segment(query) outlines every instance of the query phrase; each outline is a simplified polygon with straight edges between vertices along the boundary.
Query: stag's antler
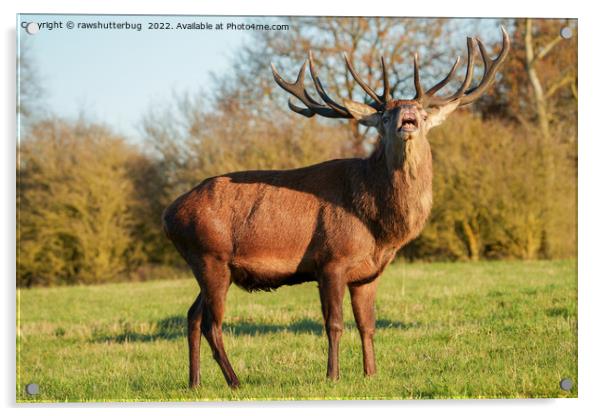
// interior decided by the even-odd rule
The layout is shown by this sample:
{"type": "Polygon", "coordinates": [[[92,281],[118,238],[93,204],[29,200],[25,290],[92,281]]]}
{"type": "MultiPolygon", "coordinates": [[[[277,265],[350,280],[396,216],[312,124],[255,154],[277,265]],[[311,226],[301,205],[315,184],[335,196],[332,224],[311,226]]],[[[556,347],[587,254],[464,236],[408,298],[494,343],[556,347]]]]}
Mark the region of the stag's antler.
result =
{"type": "Polygon", "coordinates": [[[326,105],[319,102],[310,96],[304,86],[305,73],[307,61],[304,62],[294,83],[290,83],[284,80],[278,73],[274,65],[271,65],[274,79],[279,86],[301,101],[307,108],[297,107],[289,97],[288,105],[291,110],[306,117],[312,117],[316,114],[329,118],[352,118],[352,115],[341,105],[332,100],[326,93],[314,69],[313,57],[310,50],[308,58],[310,65],[310,73],[316,90],[326,105]]]}
{"type": "MultiPolygon", "coordinates": [[[[302,102],[307,108],[297,107],[290,98],[288,102],[290,110],[307,117],[312,117],[316,114],[330,118],[352,118],[351,113],[343,106],[332,99],[327,95],[316,71],[313,58],[312,52],[309,50],[308,58],[301,67],[297,79],[294,83],[290,83],[284,80],[278,73],[274,65],[271,65],[274,78],[278,85],[302,102]],[[317,93],[324,102],[323,104],[312,98],[304,87],[305,69],[309,60],[310,73],[317,93]]],[[[382,111],[388,101],[392,100],[385,62],[383,57],[381,57],[382,76],[384,86],[382,95],[379,95],[362,80],[354,69],[346,55],[344,55],[347,68],[355,80],[362,88],[374,101],[370,105],[378,111],[382,111]]]]}
{"type": "MultiPolygon", "coordinates": [[[[414,100],[420,102],[423,107],[441,106],[457,100],[459,106],[470,104],[481,96],[494,80],[495,76],[508,53],[510,43],[508,34],[502,26],[503,41],[502,48],[496,59],[492,59],[488,56],[484,45],[480,39],[467,38],[468,57],[465,78],[459,89],[454,93],[446,97],[436,97],[436,93],[450,82],[460,63],[459,56],[446,77],[424,93],[420,80],[418,54],[414,54],[414,84],[416,92],[414,100]],[[470,88],[473,77],[475,54],[475,43],[477,44],[484,66],[484,73],[480,82],[476,87],[470,88]]],[[[317,93],[324,102],[323,104],[311,97],[304,86],[305,73],[307,62],[306,60],[302,66],[294,83],[287,82],[279,75],[273,64],[271,65],[274,78],[278,85],[302,102],[307,108],[296,106],[290,98],[288,103],[290,110],[307,117],[312,117],[316,114],[330,118],[352,118],[351,114],[346,108],[329,97],[326,93],[314,67],[313,55],[310,50],[308,57],[311,76],[317,93]]],[[[348,70],[354,79],[366,93],[374,100],[370,105],[378,111],[383,111],[387,103],[393,99],[390,88],[384,58],[381,57],[383,92],[379,95],[359,77],[346,54],[344,54],[345,63],[348,70]]]]}
{"type": "Polygon", "coordinates": [[[502,63],[508,54],[510,43],[508,34],[505,29],[501,27],[503,38],[502,48],[496,59],[492,59],[488,56],[484,45],[480,39],[476,39],[481,57],[484,65],[484,73],[480,83],[475,87],[468,89],[472,81],[474,65],[475,49],[475,39],[471,38],[467,38],[468,59],[466,73],[464,81],[458,90],[453,94],[447,97],[436,97],[435,93],[449,83],[458,66],[460,58],[457,58],[455,63],[446,77],[425,93],[424,94],[420,82],[418,60],[417,54],[415,56],[414,65],[414,77],[416,92],[415,100],[419,101],[424,107],[433,106],[441,106],[459,99],[459,106],[467,105],[479,98],[491,84],[502,63]]]}

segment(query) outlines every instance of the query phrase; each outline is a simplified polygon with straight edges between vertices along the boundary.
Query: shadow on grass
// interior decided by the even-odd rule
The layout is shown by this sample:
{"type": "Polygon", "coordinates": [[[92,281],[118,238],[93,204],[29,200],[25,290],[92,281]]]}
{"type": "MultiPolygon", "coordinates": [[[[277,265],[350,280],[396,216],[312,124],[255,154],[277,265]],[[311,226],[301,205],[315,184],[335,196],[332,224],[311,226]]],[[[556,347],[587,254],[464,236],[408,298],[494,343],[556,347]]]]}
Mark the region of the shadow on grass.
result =
{"type": "Polygon", "coordinates": [[[574,314],[571,314],[567,308],[563,307],[552,307],[554,308],[549,308],[545,310],[545,314],[550,317],[561,317],[566,319],[572,316],[574,314]]]}
{"type": "MultiPolygon", "coordinates": [[[[157,340],[172,340],[187,336],[187,319],[182,316],[173,316],[158,321],[155,327],[149,332],[143,332],[134,328],[130,325],[124,323],[121,333],[108,335],[97,332],[92,336],[92,342],[114,342],[118,343],[133,342],[151,342],[157,340]]],[[[324,335],[324,328],[322,322],[309,319],[303,319],[287,324],[274,324],[249,321],[241,321],[223,324],[223,332],[229,335],[259,335],[288,332],[295,334],[301,334],[324,335]]],[[[393,321],[386,319],[378,319],[376,323],[377,329],[399,329],[404,330],[419,327],[420,323],[414,322],[406,323],[393,321]]],[[[355,325],[346,325],[347,330],[355,330],[355,325]]]]}

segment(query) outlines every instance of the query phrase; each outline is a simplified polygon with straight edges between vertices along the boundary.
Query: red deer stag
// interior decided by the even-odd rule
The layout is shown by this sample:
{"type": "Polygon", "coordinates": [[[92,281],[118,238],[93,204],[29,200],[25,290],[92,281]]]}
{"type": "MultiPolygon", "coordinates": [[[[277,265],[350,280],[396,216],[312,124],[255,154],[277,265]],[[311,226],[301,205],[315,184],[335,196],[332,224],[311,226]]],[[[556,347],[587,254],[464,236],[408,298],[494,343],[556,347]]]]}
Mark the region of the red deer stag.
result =
{"type": "Polygon", "coordinates": [[[289,101],[290,110],[307,117],[318,115],[329,118],[355,119],[362,125],[375,127],[379,135],[378,145],[369,157],[333,160],[293,170],[246,171],[227,174],[207,179],[175,200],[163,213],[165,232],[192,270],[200,287],[200,293],[188,311],[189,384],[192,388],[199,384],[199,347],[201,334],[206,338],[228,384],[234,389],[240,384],[227,356],[222,339],[222,325],[227,292],[232,282],[249,291],[265,290],[312,281],[317,281],[328,344],[327,378],[337,379],[339,375],[339,343],[343,328],[342,305],[345,289],[349,288],[353,312],[362,342],[364,374],[371,375],[376,371],[373,344],[375,329],[375,300],[377,279],[401,247],[419,235],[428,217],[432,203],[432,171],[430,147],[426,137],[429,130],[438,125],[459,106],[470,104],[481,96],[492,83],[509,50],[509,38],[503,27],[503,45],[497,59],[490,59],[481,40],[467,39],[468,57],[465,79],[455,93],[445,97],[434,95],[452,80],[460,61],[459,57],[446,77],[425,92],[420,81],[418,57],[414,54],[414,82],[416,94],[413,99],[392,99],[384,59],[381,59],[383,90],[380,96],[359,77],[345,55],[348,72],[373,101],[368,105],[343,98],[341,105],[328,96],[316,72],[311,52],[308,59],[311,76],[317,92],[323,103],[310,96],[304,85],[306,60],[293,84],[285,81],[271,65],[275,82],[306,106],[301,108],[289,101]],[[483,80],[471,88],[477,44],[484,66],[483,80]]]}

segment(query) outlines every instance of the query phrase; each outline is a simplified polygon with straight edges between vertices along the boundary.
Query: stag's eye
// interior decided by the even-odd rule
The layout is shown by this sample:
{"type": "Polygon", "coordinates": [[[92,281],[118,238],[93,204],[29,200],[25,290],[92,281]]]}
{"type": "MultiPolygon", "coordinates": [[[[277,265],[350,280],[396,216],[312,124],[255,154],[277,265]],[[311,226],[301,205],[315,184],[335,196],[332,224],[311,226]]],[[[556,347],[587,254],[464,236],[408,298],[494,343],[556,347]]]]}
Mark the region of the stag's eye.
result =
{"type": "Polygon", "coordinates": [[[388,124],[390,120],[390,117],[388,116],[383,116],[382,120],[384,124],[388,124]]]}

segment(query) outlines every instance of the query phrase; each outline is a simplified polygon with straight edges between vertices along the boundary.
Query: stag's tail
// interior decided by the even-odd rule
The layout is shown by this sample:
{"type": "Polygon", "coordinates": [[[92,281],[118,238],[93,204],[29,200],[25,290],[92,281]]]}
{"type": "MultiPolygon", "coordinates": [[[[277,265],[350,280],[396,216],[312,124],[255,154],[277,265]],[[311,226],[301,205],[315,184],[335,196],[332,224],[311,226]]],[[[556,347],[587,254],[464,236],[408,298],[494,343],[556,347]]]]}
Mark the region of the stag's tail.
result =
{"type": "Polygon", "coordinates": [[[167,237],[171,240],[173,240],[172,234],[174,219],[175,221],[174,209],[173,207],[174,203],[170,204],[163,212],[161,216],[162,226],[164,232],[167,237]]]}

